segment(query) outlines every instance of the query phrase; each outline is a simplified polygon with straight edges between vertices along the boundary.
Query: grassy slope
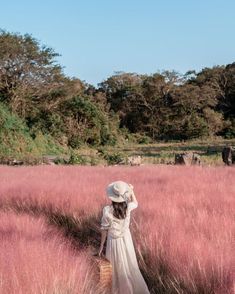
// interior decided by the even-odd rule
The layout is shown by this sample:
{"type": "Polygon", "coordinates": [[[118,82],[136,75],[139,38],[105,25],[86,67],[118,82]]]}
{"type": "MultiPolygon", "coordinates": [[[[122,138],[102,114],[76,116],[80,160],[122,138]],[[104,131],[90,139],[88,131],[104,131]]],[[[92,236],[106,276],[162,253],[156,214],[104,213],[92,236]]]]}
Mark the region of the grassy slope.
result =
{"type": "Polygon", "coordinates": [[[52,137],[43,135],[39,133],[34,140],[30,135],[29,130],[22,120],[14,114],[12,114],[4,104],[0,103],[0,158],[3,159],[14,158],[18,159],[31,158],[37,158],[45,154],[60,154],[65,152],[65,149],[54,141],[52,137]]]}

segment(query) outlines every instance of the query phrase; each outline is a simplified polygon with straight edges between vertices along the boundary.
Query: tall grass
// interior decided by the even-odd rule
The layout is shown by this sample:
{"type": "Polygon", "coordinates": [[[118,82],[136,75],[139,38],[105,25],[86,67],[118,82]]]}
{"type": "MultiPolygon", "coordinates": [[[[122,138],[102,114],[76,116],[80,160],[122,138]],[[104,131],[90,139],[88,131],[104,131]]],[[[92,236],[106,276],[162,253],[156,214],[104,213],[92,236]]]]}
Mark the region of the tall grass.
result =
{"type": "Polygon", "coordinates": [[[149,177],[149,181],[143,182],[139,190],[140,195],[144,196],[147,200],[143,202],[141,209],[138,213],[135,226],[135,234],[139,255],[146,254],[146,261],[142,262],[146,276],[152,283],[153,287],[158,287],[164,293],[233,293],[234,281],[234,248],[235,226],[234,217],[235,205],[235,188],[233,184],[235,177],[235,169],[226,169],[178,168],[158,170],[158,174],[149,177]],[[141,231],[141,238],[137,235],[141,231]],[[153,181],[154,185],[149,184],[153,181]]]}
{"type": "MultiPolygon", "coordinates": [[[[61,232],[63,238],[66,236],[79,242],[85,246],[89,245],[98,246],[98,229],[100,218],[101,207],[108,203],[104,189],[109,182],[120,179],[129,182],[134,185],[139,204],[138,210],[133,211],[132,226],[132,231],[139,263],[144,276],[152,293],[217,294],[232,294],[234,290],[234,270],[235,258],[234,253],[235,221],[234,217],[235,205],[235,169],[228,167],[189,167],[167,166],[117,167],[90,167],[52,166],[25,167],[13,168],[2,166],[0,170],[0,202],[2,210],[8,215],[9,210],[37,215],[46,220],[49,227],[61,232]]],[[[52,250],[43,256],[53,256],[52,250]]],[[[27,260],[26,264],[33,264],[32,260],[27,260]]],[[[50,257],[44,259],[46,265],[50,257]]],[[[64,259],[61,254],[57,260],[64,259]]],[[[65,272],[61,271],[59,275],[63,276],[65,272]]],[[[68,271],[68,277],[74,274],[68,271]]]]}
{"type": "Polygon", "coordinates": [[[18,215],[9,212],[0,214],[0,293],[19,294],[38,293],[42,294],[51,293],[57,294],[61,293],[94,293],[91,279],[92,275],[91,267],[89,264],[89,258],[85,252],[74,252],[70,246],[69,242],[56,230],[48,227],[43,219],[25,215],[18,215]]]}

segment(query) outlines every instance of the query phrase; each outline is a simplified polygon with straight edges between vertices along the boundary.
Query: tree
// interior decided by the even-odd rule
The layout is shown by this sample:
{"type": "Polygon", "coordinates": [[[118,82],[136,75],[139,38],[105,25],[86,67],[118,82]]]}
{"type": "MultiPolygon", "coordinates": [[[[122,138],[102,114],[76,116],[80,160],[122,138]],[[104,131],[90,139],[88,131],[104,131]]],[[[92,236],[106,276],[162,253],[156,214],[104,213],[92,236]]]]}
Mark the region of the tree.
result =
{"type": "Polygon", "coordinates": [[[84,142],[91,145],[114,145],[117,140],[117,132],[116,134],[117,127],[107,114],[90,100],[89,96],[87,97],[76,96],[63,102],[59,105],[62,118],[63,122],[63,131],[68,138],[68,143],[71,147],[76,148],[84,142]]]}
{"type": "Polygon", "coordinates": [[[14,34],[3,31],[0,31],[0,92],[1,100],[9,103],[11,109],[22,117],[25,117],[27,112],[34,101],[40,100],[42,96],[56,88],[60,87],[64,79],[61,68],[56,62],[55,58],[59,55],[50,48],[45,46],[40,46],[39,42],[28,34],[24,35],[14,34]]]}
{"type": "Polygon", "coordinates": [[[234,119],[235,117],[235,63],[231,63],[233,64],[230,64],[225,67],[224,74],[226,81],[225,92],[225,96],[223,102],[223,110],[226,118],[229,118],[234,119]]]}

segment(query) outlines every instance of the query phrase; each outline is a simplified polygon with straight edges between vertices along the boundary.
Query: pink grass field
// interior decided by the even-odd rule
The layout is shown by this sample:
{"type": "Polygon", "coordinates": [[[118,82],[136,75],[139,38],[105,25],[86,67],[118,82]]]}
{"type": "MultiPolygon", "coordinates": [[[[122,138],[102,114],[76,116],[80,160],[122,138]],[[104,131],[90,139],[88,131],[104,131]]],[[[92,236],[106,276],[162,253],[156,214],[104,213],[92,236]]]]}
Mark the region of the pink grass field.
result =
{"type": "Polygon", "coordinates": [[[99,227],[101,208],[108,203],[105,194],[105,188],[108,183],[120,179],[132,183],[140,206],[133,213],[131,228],[140,267],[152,293],[217,294],[234,294],[235,288],[235,167],[205,167],[149,166],[135,167],[76,167],[72,166],[0,167],[0,224],[1,251],[0,256],[0,293],[95,293],[93,280],[94,268],[90,268],[89,251],[73,250],[69,240],[64,237],[59,230],[48,225],[43,216],[32,213],[16,211],[15,207],[34,205],[42,209],[49,207],[80,220],[93,218],[99,227]]]}
{"type": "Polygon", "coordinates": [[[13,213],[0,213],[0,293],[8,294],[43,293],[90,293],[93,285],[88,278],[91,274],[91,269],[88,262],[88,257],[85,252],[75,253],[71,250],[70,245],[58,232],[47,227],[43,219],[38,218],[36,219],[26,215],[17,215],[13,213]]]}

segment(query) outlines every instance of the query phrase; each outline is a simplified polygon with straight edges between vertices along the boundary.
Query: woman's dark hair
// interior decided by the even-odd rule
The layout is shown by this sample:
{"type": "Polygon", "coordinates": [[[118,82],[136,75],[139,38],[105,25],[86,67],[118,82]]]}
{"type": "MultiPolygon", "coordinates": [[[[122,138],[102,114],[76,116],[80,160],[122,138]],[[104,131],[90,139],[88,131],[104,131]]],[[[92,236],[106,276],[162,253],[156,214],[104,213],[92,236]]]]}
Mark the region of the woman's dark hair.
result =
{"type": "Polygon", "coordinates": [[[122,202],[116,202],[112,201],[112,205],[114,209],[113,214],[116,218],[120,219],[124,219],[126,216],[127,205],[126,201],[122,202]]]}

